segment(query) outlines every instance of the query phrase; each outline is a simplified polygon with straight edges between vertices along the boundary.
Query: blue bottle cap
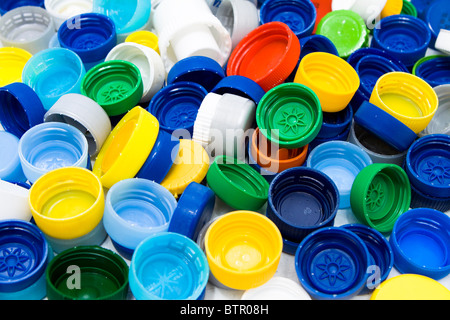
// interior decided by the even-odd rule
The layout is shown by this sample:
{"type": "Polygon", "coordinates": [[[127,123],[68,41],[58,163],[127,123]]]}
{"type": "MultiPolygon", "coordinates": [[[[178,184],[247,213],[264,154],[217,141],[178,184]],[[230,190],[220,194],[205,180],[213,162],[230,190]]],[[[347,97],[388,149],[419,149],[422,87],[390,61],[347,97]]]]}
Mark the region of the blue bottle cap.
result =
{"type": "Polygon", "coordinates": [[[211,91],[211,92],[222,95],[226,93],[233,94],[249,99],[258,104],[262,97],[264,96],[265,92],[260,85],[253,80],[244,76],[238,75],[231,75],[223,78],[211,91]]]}
{"type": "Polygon", "coordinates": [[[443,212],[447,212],[450,208],[450,198],[440,198],[432,197],[418,190],[411,183],[411,199],[410,208],[431,208],[443,212]]]}
{"type": "Polygon", "coordinates": [[[405,170],[413,186],[420,192],[433,198],[439,198],[450,199],[450,135],[442,134],[430,134],[422,137],[416,140],[410,147],[406,155],[405,164],[405,170]]]}
{"type": "Polygon", "coordinates": [[[192,137],[194,123],[200,106],[203,100],[208,93],[204,87],[197,83],[186,81],[178,81],[164,87],[155,94],[146,109],[158,119],[161,129],[165,130],[170,133],[178,129],[188,130],[192,137]]]}
{"type": "Polygon", "coordinates": [[[322,227],[334,225],[335,217],[339,207],[339,192],[336,185],[330,177],[318,170],[306,167],[294,167],[281,172],[271,181],[269,189],[267,211],[267,217],[273,221],[279,229],[284,239],[294,242],[299,243],[310,233],[322,227]]]}
{"type": "Polygon", "coordinates": [[[167,78],[167,84],[169,84],[180,81],[187,81],[197,83],[204,87],[209,93],[217,84],[217,83],[225,77],[225,71],[219,63],[213,59],[205,56],[192,56],[180,60],[174,64],[168,73],[167,78]]]}
{"type": "Polygon", "coordinates": [[[411,2],[414,6],[416,8],[418,17],[422,19],[422,21],[425,17],[426,12],[433,2],[436,2],[436,0],[411,0],[411,2]]]}
{"type": "MultiPolygon", "coordinates": [[[[351,126],[349,126],[346,130],[337,136],[328,138],[324,138],[316,137],[314,140],[309,143],[308,154],[317,146],[329,141],[347,141],[351,130],[351,126]]],[[[303,164],[306,165],[306,162],[303,164]]]]}
{"type": "Polygon", "coordinates": [[[71,50],[78,54],[84,63],[102,62],[109,52],[117,43],[116,27],[112,19],[103,14],[95,13],[83,13],[69,19],[58,28],[58,40],[61,46],[71,50]]]}
{"type": "Polygon", "coordinates": [[[300,244],[297,249],[295,256],[295,267],[298,278],[301,284],[310,295],[316,299],[349,299],[359,294],[365,288],[368,277],[367,269],[371,262],[371,257],[367,247],[362,239],[357,235],[348,229],[340,227],[326,227],[318,230],[307,236],[300,244]]]}
{"type": "Polygon", "coordinates": [[[395,118],[380,108],[367,101],[364,101],[355,113],[354,120],[360,126],[369,131],[393,147],[402,152],[408,149],[418,136],[411,129],[395,118]]]}
{"type": "Polygon", "coordinates": [[[390,244],[387,238],[377,230],[368,226],[361,224],[356,223],[352,224],[348,224],[340,226],[351,231],[361,238],[366,245],[372,258],[373,265],[369,266],[371,275],[369,277],[370,281],[366,284],[368,289],[373,289],[388,278],[394,264],[394,255],[390,244]]]}
{"type": "Polygon", "coordinates": [[[4,180],[13,183],[25,183],[27,180],[23,172],[20,162],[18,151],[19,138],[12,134],[8,132],[4,131],[0,131],[0,145],[2,149],[0,156],[0,180],[4,180]]]}
{"type": "Polygon", "coordinates": [[[137,300],[198,300],[204,298],[204,293],[209,277],[209,267],[205,254],[194,241],[183,235],[171,232],[161,232],[148,237],[139,244],[134,253],[130,265],[129,281],[131,292],[137,300]]]}
{"type": "Polygon", "coordinates": [[[0,222],[0,292],[15,292],[23,290],[35,283],[45,272],[49,254],[50,254],[47,242],[42,232],[33,224],[27,221],[15,220],[4,220],[0,222]]]}
{"type": "Polygon", "coordinates": [[[296,35],[300,39],[303,37],[311,35],[314,28],[317,14],[316,9],[310,0],[267,0],[260,6],[260,23],[262,24],[274,21],[279,21],[287,24],[289,27],[296,35]]]}
{"type": "Polygon", "coordinates": [[[372,47],[382,49],[386,51],[394,57],[401,61],[409,68],[413,66],[418,60],[424,57],[431,39],[431,32],[426,24],[421,19],[407,15],[393,15],[381,19],[376,25],[373,31],[373,36],[371,44],[372,47]]]}
{"type": "Polygon", "coordinates": [[[438,280],[446,276],[450,273],[450,260],[447,258],[450,251],[450,217],[445,213],[429,208],[415,208],[403,213],[397,220],[389,239],[394,253],[394,267],[401,273],[410,273],[423,275],[433,279],[438,280]]]}
{"type": "Polygon", "coordinates": [[[424,58],[424,61],[419,60],[416,64],[413,70],[413,74],[421,78],[428,83],[431,87],[435,87],[441,85],[450,84],[450,56],[433,56],[435,57],[424,58]]]}
{"type": "Polygon", "coordinates": [[[337,56],[338,54],[336,47],[330,39],[322,35],[314,34],[309,36],[301,38],[300,43],[301,47],[300,60],[306,55],[310,53],[317,52],[326,52],[337,56]]]}
{"type": "Polygon", "coordinates": [[[3,0],[0,4],[0,16],[5,14],[7,12],[16,8],[24,6],[37,6],[43,8],[44,8],[44,0],[23,0],[19,1],[15,0],[3,0]]]}
{"type": "Polygon", "coordinates": [[[316,137],[320,139],[334,138],[340,135],[344,132],[347,131],[351,124],[353,117],[353,108],[349,105],[341,111],[335,112],[323,112],[323,120],[321,128],[319,132],[316,137]]]}
{"type": "Polygon", "coordinates": [[[184,191],[178,201],[177,206],[170,221],[168,231],[182,234],[196,242],[198,235],[203,227],[211,218],[215,203],[215,195],[213,191],[207,187],[195,182],[191,182],[184,191]]]}
{"type": "Polygon", "coordinates": [[[158,183],[161,183],[169,171],[173,164],[175,157],[178,153],[180,141],[174,137],[169,133],[163,130],[160,130],[154,145],[150,154],[139,171],[136,175],[136,178],[143,178],[154,181],[158,183]]]}
{"type": "Polygon", "coordinates": [[[46,111],[39,97],[34,90],[24,83],[16,82],[0,88],[0,122],[4,130],[9,132],[15,135],[19,138],[30,128],[43,122],[44,115],[46,111]]]}
{"type": "Polygon", "coordinates": [[[436,0],[431,3],[425,11],[423,15],[423,19],[427,24],[430,30],[431,34],[430,48],[435,49],[435,43],[441,29],[450,30],[450,6],[448,0],[436,0]]]}
{"type": "Polygon", "coordinates": [[[370,156],[361,148],[347,141],[327,141],[314,148],[308,156],[307,161],[307,167],[313,168],[328,176],[336,185],[339,192],[339,208],[341,209],[350,207],[350,194],[353,182],[356,177],[361,170],[372,163],[370,156]]]}

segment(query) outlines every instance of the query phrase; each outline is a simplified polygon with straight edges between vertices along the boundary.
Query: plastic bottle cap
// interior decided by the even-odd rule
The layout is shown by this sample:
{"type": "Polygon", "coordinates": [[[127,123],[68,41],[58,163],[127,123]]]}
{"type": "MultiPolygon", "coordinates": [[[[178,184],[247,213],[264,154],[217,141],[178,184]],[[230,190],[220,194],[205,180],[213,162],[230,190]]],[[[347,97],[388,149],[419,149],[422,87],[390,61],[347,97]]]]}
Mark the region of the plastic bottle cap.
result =
{"type": "Polygon", "coordinates": [[[273,172],[280,172],[286,170],[286,169],[303,165],[306,159],[308,151],[308,145],[295,149],[291,149],[279,148],[278,145],[269,143],[265,137],[257,127],[253,132],[249,148],[254,160],[256,160],[258,165],[273,172]]]}
{"type": "Polygon", "coordinates": [[[34,220],[43,233],[51,237],[59,239],[72,239],[80,237],[90,232],[100,223],[103,216],[104,206],[104,193],[100,180],[90,170],[83,168],[69,167],[52,170],[44,175],[34,183],[30,189],[29,196],[29,203],[34,220]]]}
{"type": "Polygon", "coordinates": [[[450,84],[446,84],[444,85],[440,85],[433,88],[436,93],[438,97],[439,103],[438,109],[436,110],[435,114],[426,128],[419,135],[436,134],[450,134],[450,84]]]}
{"type": "Polygon", "coordinates": [[[34,90],[27,85],[20,82],[15,82],[0,88],[0,122],[4,130],[13,134],[19,138],[29,129],[34,126],[43,122],[43,117],[45,113],[45,110],[40,99],[34,90]]]}
{"type": "Polygon", "coordinates": [[[180,143],[178,152],[176,155],[172,153],[173,156],[175,156],[173,165],[164,179],[160,184],[165,187],[177,198],[181,195],[188,185],[192,182],[202,183],[203,180],[206,176],[209,167],[210,161],[209,157],[204,148],[198,143],[192,140],[186,139],[180,139],[180,143]]]}
{"type": "Polygon", "coordinates": [[[51,38],[55,32],[54,25],[51,15],[43,8],[35,6],[22,6],[9,11],[0,18],[0,40],[4,47],[15,47],[23,49],[33,55],[47,48],[51,38]]]}
{"type": "Polygon", "coordinates": [[[130,35],[128,35],[124,42],[131,42],[143,45],[148,47],[160,54],[158,42],[158,36],[154,33],[148,30],[140,30],[132,32],[130,35]]]}
{"type": "Polygon", "coordinates": [[[418,17],[418,14],[415,5],[409,0],[403,0],[403,4],[401,14],[410,15],[416,17],[418,17]]]}
{"type": "Polygon", "coordinates": [[[450,274],[450,263],[448,260],[448,255],[450,240],[450,217],[445,213],[429,208],[416,208],[406,212],[399,217],[395,224],[389,239],[394,253],[396,269],[401,273],[407,273],[418,274],[429,277],[436,280],[440,280],[450,274]]]}
{"type": "Polygon", "coordinates": [[[208,93],[204,87],[197,83],[185,81],[179,81],[165,86],[154,95],[146,109],[157,118],[160,124],[161,129],[165,130],[170,133],[177,130],[185,130],[192,134],[194,123],[197,116],[198,110],[203,100],[208,93]]]}
{"type": "Polygon", "coordinates": [[[450,158],[450,136],[443,134],[434,134],[422,137],[415,141],[408,150],[405,161],[405,170],[412,184],[418,191],[435,198],[444,198],[450,201],[450,178],[449,174],[450,158]]]}
{"type": "Polygon", "coordinates": [[[230,35],[218,18],[214,16],[205,1],[201,0],[196,0],[187,2],[174,0],[162,1],[155,9],[152,20],[156,34],[158,34],[161,56],[165,64],[166,70],[168,73],[172,66],[178,61],[191,56],[205,56],[211,58],[216,61],[222,66],[224,66],[231,52],[232,44],[230,35]]]}
{"type": "Polygon", "coordinates": [[[262,24],[273,21],[280,21],[287,24],[289,27],[296,35],[299,39],[311,35],[315,25],[316,19],[316,8],[310,0],[296,0],[292,1],[280,0],[268,0],[263,3],[260,8],[260,23],[262,24]]]}
{"type": "Polygon", "coordinates": [[[404,15],[393,15],[382,19],[378,22],[373,30],[373,35],[371,43],[371,47],[382,49],[401,61],[409,68],[413,66],[416,61],[425,56],[429,44],[431,39],[431,32],[425,23],[420,19],[412,16],[404,15]]]}
{"type": "Polygon", "coordinates": [[[435,49],[438,50],[442,51],[443,53],[450,54],[450,46],[448,45],[450,37],[450,30],[442,29],[441,29],[436,39],[435,45],[435,49]]]}
{"type": "Polygon", "coordinates": [[[355,178],[351,189],[350,200],[352,210],[359,221],[381,232],[386,233],[391,232],[395,222],[401,214],[407,211],[410,205],[411,197],[410,183],[404,170],[398,165],[383,163],[374,163],[363,168],[355,178]]]}
{"type": "Polygon", "coordinates": [[[27,180],[24,175],[20,162],[18,152],[19,138],[8,132],[4,131],[0,131],[0,144],[2,147],[2,152],[0,156],[0,180],[8,181],[14,183],[25,183],[27,180]]]}
{"type": "Polygon", "coordinates": [[[358,14],[365,21],[366,25],[370,28],[374,20],[378,18],[383,9],[386,4],[387,0],[352,0],[332,0],[332,11],[341,10],[350,10],[358,14]]]}
{"type": "Polygon", "coordinates": [[[158,233],[167,231],[177,203],[174,197],[168,190],[157,183],[148,179],[130,178],[118,182],[111,187],[106,195],[105,208],[103,223],[108,234],[115,243],[132,251],[135,250],[139,243],[149,236],[158,233]]]}
{"type": "Polygon", "coordinates": [[[269,184],[264,178],[249,165],[237,159],[226,156],[217,156],[211,165],[206,176],[208,186],[214,191],[216,195],[231,207],[238,210],[257,210],[261,208],[267,200],[269,184]]]}
{"type": "Polygon", "coordinates": [[[199,84],[209,92],[225,77],[225,72],[218,62],[208,57],[202,56],[193,56],[182,59],[176,62],[167,75],[167,84],[171,84],[175,82],[184,81],[194,82],[199,84]]]}
{"type": "Polygon", "coordinates": [[[220,80],[217,84],[210,92],[224,95],[222,94],[228,93],[240,96],[252,100],[257,105],[263,96],[264,96],[265,92],[255,81],[247,77],[236,75],[229,75],[231,76],[226,76],[220,80]]]}
{"type": "Polygon", "coordinates": [[[208,281],[209,271],[208,262],[203,252],[196,243],[187,237],[178,233],[166,232],[161,232],[149,237],[139,244],[134,253],[130,266],[130,289],[134,296],[138,300],[197,300],[202,297],[208,281]]]}
{"type": "Polygon", "coordinates": [[[275,273],[280,261],[282,250],[282,240],[281,235],[277,227],[265,216],[256,212],[248,211],[233,211],[223,215],[212,223],[207,230],[205,237],[205,252],[207,257],[211,272],[220,283],[230,288],[238,290],[245,290],[257,287],[265,283],[272,278],[275,273]],[[228,228],[231,224],[234,228],[228,228]]]}
{"type": "Polygon", "coordinates": [[[32,56],[32,54],[20,48],[8,47],[0,47],[0,86],[2,87],[15,82],[22,82],[22,73],[23,69],[27,62],[32,56]]]}
{"type": "Polygon", "coordinates": [[[168,230],[170,232],[176,232],[182,234],[195,241],[196,241],[199,234],[204,225],[211,219],[215,204],[215,195],[213,191],[207,187],[195,182],[193,182],[188,185],[179,199],[170,222],[168,230]]]}
{"type": "Polygon", "coordinates": [[[109,52],[116,46],[117,42],[116,28],[114,22],[105,15],[96,13],[84,13],[70,18],[58,28],[58,40],[60,45],[75,52],[82,60],[86,64],[86,69],[90,69],[87,65],[95,64],[103,61],[109,52]]]}
{"type": "Polygon", "coordinates": [[[432,55],[421,59],[414,65],[412,73],[426,81],[431,87],[435,87],[439,85],[450,84],[450,76],[447,75],[450,73],[450,56],[432,55]]]}
{"type": "Polygon", "coordinates": [[[87,72],[81,83],[81,93],[91,98],[103,107],[109,116],[123,115],[136,106],[142,98],[144,89],[141,74],[138,68],[132,63],[122,60],[113,60],[111,61],[106,61],[95,66],[87,72]]]}
{"type": "Polygon", "coordinates": [[[371,262],[369,252],[365,244],[356,234],[349,230],[341,227],[324,227],[308,235],[300,244],[297,249],[295,256],[295,267],[298,278],[301,284],[312,298],[320,300],[339,299],[349,299],[359,294],[365,288],[368,277],[367,268],[371,262]]]}
{"type": "Polygon", "coordinates": [[[333,140],[342,141],[347,141],[350,131],[351,130],[350,125],[343,131],[343,132],[333,137],[321,137],[318,135],[309,145],[309,150],[312,150],[317,146],[323,143],[330,141],[335,141],[333,140]]]}
{"type": "Polygon", "coordinates": [[[403,6],[403,0],[387,0],[387,1],[382,10],[380,15],[381,19],[388,17],[388,16],[397,15],[401,14],[401,13],[403,6]]]}
{"type": "Polygon", "coordinates": [[[324,36],[318,34],[314,34],[309,36],[301,38],[300,41],[301,47],[301,51],[299,61],[305,56],[310,53],[315,52],[325,52],[333,54],[337,56],[338,52],[333,42],[328,38],[324,36]]]}
{"type": "MultiPolygon", "coordinates": [[[[40,230],[33,224],[27,221],[13,220],[8,220],[4,221],[0,221],[0,247],[2,254],[0,258],[1,273],[0,288],[0,295],[22,291],[36,283],[45,273],[50,254],[48,246],[44,236],[40,230]]],[[[41,296],[36,299],[43,299],[45,296],[45,290],[40,289],[41,296]]],[[[24,295],[21,299],[28,299],[24,295]]]]}
{"type": "Polygon", "coordinates": [[[161,183],[169,171],[172,166],[179,149],[180,141],[169,133],[163,130],[160,130],[157,138],[150,154],[135,177],[152,180],[158,183],[161,183]]]}
{"type": "Polygon", "coordinates": [[[401,152],[405,151],[410,147],[414,140],[418,138],[417,134],[415,133],[409,128],[390,114],[386,112],[382,109],[374,105],[367,101],[364,101],[358,109],[354,117],[354,121],[358,124],[401,152]],[[391,134],[395,131],[395,135],[391,134]]]}
{"type": "Polygon", "coordinates": [[[347,141],[327,141],[314,148],[309,154],[307,160],[307,166],[313,168],[322,172],[329,176],[335,183],[338,189],[340,198],[339,207],[341,209],[350,207],[350,192],[355,179],[361,170],[372,163],[372,160],[366,152],[357,146],[347,141]]]}
{"type": "Polygon", "coordinates": [[[251,1],[227,0],[223,0],[218,7],[215,15],[228,31],[231,37],[232,43],[232,49],[234,49],[241,40],[250,32],[259,26],[260,22],[259,20],[258,9],[255,3],[251,1]]]}
{"type": "Polygon", "coordinates": [[[301,60],[294,79],[294,82],[303,84],[315,92],[320,101],[320,105],[323,112],[337,112],[343,110],[350,102],[360,85],[360,80],[358,75],[352,66],[348,64],[345,60],[333,54],[322,52],[315,52],[307,55],[301,60]]]}
{"type": "Polygon", "coordinates": [[[318,25],[316,32],[316,34],[322,35],[330,39],[333,43],[338,51],[339,57],[346,58],[356,50],[362,47],[367,46],[369,34],[365,21],[356,13],[350,10],[337,10],[331,12],[324,16],[318,25]]]}
{"type": "Polygon", "coordinates": [[[86,138],[80,130],[68,124],[52,122],[39,124],[30,129],[20,138],[18,149],[19,157],[23,171],[30,183],[34,183],[39,177],[52,170],[63,167],[76,167],[87,168],[88,164],[88,144],[86,138]]]}
{"type": "Polygon", "coordinates": [[[294,167],[286,170],[278,174],[271,182],[268,195],[268,202],[266,215],[277,225],[281,232],[284,239],[292,242],[299,243],[310,233],[320,228],[333,225],[339,206],[339,192],[334,182],[325,174],[315,169],[308,167],[294,167]]]}
{"type": "Polygon", "coordinates": [[[227,64],[226,75],[239,75],[247,77],[253,80],[261,86],[265,92],[276,86],[283,83],[295,68],[300,55],[300,45],[299,40],[286,24],[276,21],[263,24],[247,34],[238,44],[231,54],[227,64]]]}
{"type": "Polygon", "coordinates": [[[31,211],[28,202],[29,190],[21,185],[9,182],[4,180],[0,180],[0,200],[3,204],[0,210],[0,220],[6,220],[13,219],[26,221],[30,221],[32,217],[31,211]]]}
{"type": "Polygon", "coordinates": [[[375,229],[362,224],[354,223],[340,226],[351,231],[361,238],[366,245],[373,261],[373,265],[369,266],[368,272],[372,273],[371,280],[366,286],[369,290],[374,289],[381,283],[387,279],[394,265],[394,254],[391,245],[385,236],[375,229]]]}
{"type": "Polygon", "coordinates": [[[391,278],[382,283],[372,294],[370,299],[373,300],[412,300],[416,301],[421,300],[450,300],[450,290],[445,287],[444,285],[433,279],[421,275],[413,274],[403,274],[391,278]]]}
{"type": "Polygon", "coordinates": [[[44,3],[45,8],[52,17],[57,31],[61,25],[70,18],[86,13],[92,12],[93,6],[93,0],[45,0],[44,3]]]}
{"type": "Polygon", "coordinates": [[[435,48],[435,43],[437,38],[439,34],[442,29],[446,30],[450,30],[450,21],[449,17],[450,13],[450,9],[448,3],[444,0],[438,0],[440,1],[435,1],[427,8],[425,12],[424,21],[426,22],[431,33],[430,48],[435,48]]]}
{"type": "Polygon", "coordinates": [[[316,18],[315,25],[313,30],[313,34],[316,34],[318,24],[319,24],[323,17],[327,14],[332,11],[332,0],[314,0],[310,1],[312,2],[316,9],[316,18]]]}
{"type": "Polygon", "coordinates": [[[134,177],[139,171],[150,154],[159,132],[159,125],[157,119],[143,108],[136,106],[124,115],[108,136],[96,158],[92,172],[99,177],[104,187],[109,188],[117,182],[121,180],[134,177]]]}
{"type": "Polygon", "coordinates": [[[48,265],[46,273],[47,294],[48,300],[126,300],[129,288],[129,283],[128,278],[129,268],[127,264],[119,255],[112,251],[98,246],[78,246],[64,251],[57,255],[48,265]],[[80,288],[76,290],[72,289],[70,277],[74,274],[69,271],[71,266],[79,266],[78,275],[82,284],[80,288]]]}
{"type": "Polygon", "coordinates": [[[166,75],[162,59],[157,52],[145,46],[131,42],[127,42],[116,45],[106,56],[105,61],[116,60],[122,60],[127,61],[135,65],[139,69],[143,85],[143,93],[140,102],[143,103],[150,101],[153,96],[163,87],[166,75]]]}
{"type": "Polygon", "coordinates": [[[307,300],[311,300],[311,298],[301,285],[288,278],[277,276],[270,279],[264,284],[256,288],[253,288],[245,291],[241,297],[241,300],[307,300]]]}
{"type": "Polygon", "coordinates": [[[316,137],[320,139],[333,139],[339,137],[343,134],[348,133],[353,117],[353,109],[351,105],[349,105],[342,110],[337,112],[323,112],[323,120],[321,128],[319,132],[316,137]]]}
{"type": "Polygon", "coordinates": [[[321,104],[318,97],[313,90],[305,85],[297,83],[286,83],[277,86],[266,93],[258,104],[256,112],[256,121],[261,133],[265,135],[267,139],[283,148],[299,148],[304,146],[311,142],[317,135],[321,127],[323,118],[321,104]]]}
{"type": "Polygon", "coordinates": [[[0,5],[0,15],[4,15],[5,13],[18,7],[27,6],[37,6],[44,7],[44,5],[43,0],[26,0],[18,2],[13,0],[4,0],[0,5]]]}
{"type": "Polygon", "coordinates": [[[51,107],[62,95],[70,93],[80,93],[80,85],[86,73],[85,68],[79,56],[74,52],[65,48],[53,48],[41,51],[30,58],[24,67],[22,76],[23,82],[32,88],[40,98],[45,110],[49,110],[51,107]]]}

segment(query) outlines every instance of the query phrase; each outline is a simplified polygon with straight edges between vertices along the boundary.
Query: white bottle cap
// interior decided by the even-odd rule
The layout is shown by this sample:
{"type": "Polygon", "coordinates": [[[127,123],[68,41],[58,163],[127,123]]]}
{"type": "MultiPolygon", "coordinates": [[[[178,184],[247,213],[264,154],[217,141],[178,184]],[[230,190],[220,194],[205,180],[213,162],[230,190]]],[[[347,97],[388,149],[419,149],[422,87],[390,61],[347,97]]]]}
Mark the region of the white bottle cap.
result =
{"type": "Polygon", "coordinates": [[[247,290],[242,294],[241,300],[311,300],[311,298],[307,292],[303,288],[300,284],[288,278],[278,276],[272,278],[264,284],[258,287],[247,290]]]}
{"type": "Polygon", "coordinates": [[[332,11],[341,10],[350,10],[358,14],[365,21],[367,26],[374,26],[374,22],[378,19],[383,9],[386,4],[387,0],[332,0],[332,11]]]}
{"type": "Polygon", "coordinates": [[[0,220],[15,219],[27,221],[31,220],[32,216],[30,208],[28,201],[29,190],[25,187],[2,180],[0,180],[0,203],[2,204],[0,207],[0,220]]]}
{"type": "Polygon", "coordinates": [[[108,54],[105,59],[105,61],[116,60],[122,60],[130,62],[137,66],[140,71],[144,87],[143,94],[140,102],[148,102],[164,85],[166,74],[163,62],[161,57],[155,50],[143,45],[131,42],[124,42],[114,47],[108,54]]]}
{"type": "Polygon", "coordinates": [[[442,29],[441,29],[439,33],[435,42],[435,48],[440,51],[448,55],[450,55],[450,30],[442,29]]]}
{"type": "Polygon", "coordinates": [[[230,34],[218,19],[213,14],[204,0],[164,0],[156,7],[153,18],[153,25],[156,33],[159,39],[159,48],[167,73],[176,62],[185,58],[196,55],[206,56],[215,60],[222,66],[224,66],[231,52],[231,48],[232,44],[230,34]]]}
{"type": "Polygon", "coordinates": [[[55,29],[58,30],[62,23],[63,23],[70,18],[83,13],[87,13],[92,12],[93,4],[93,0],[45,0],[44,4],[45,8],[52,17],[54,21],[55,29]]]}

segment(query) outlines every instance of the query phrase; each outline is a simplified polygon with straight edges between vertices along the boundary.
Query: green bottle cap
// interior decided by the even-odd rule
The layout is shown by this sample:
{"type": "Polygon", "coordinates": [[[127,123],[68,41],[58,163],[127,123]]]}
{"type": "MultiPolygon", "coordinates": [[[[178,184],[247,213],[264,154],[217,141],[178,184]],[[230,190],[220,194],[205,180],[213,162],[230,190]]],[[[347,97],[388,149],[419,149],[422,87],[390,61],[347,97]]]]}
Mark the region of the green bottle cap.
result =
{"type": "Polygon", "coordinates": [[[369,31],[364,20],[356,13],[350,10],[336,10],[329,13],[323,17],[317,27],[316,34],[322,35],[328,38],[332,41],[336,48],[340,57],[345,59],[357,50],[368,45],[369,41],[369,31]]]}
{"type": "Polygon", "coordinates": [[[410,183],[406,173],[400,166],[394,164],[380,163],[374,163],[362,169],[356,177],[352,185],[350,197],[351,208],[357,219],[361,222],[381,232],[386,233],[391,232],[398,217],[409,209],[411,200],[411,192],[410,183]]]}
{"type": "Polygon", "coordinates": [[[403,5],[402,9],[401,14],[408,15],[415,17],[417,17],[417,12],[416,8],[412,2],[408,0],[403,0],[403,5]]]}

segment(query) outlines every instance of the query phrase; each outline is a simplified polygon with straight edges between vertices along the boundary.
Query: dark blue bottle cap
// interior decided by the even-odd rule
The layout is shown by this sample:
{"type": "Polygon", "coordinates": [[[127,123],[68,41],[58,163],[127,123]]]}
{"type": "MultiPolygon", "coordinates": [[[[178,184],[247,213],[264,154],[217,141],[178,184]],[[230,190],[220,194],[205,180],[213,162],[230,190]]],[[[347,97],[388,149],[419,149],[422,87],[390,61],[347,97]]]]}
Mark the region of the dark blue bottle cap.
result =
{"type": "Polygon", "coordinates": [[[393,251],[389,242],[385,236],[375,229],[365,225],[356,223],[354,224],[348,224],[341,226],[351,231],[360,237],[366,245],[372,258],[374,265],[369,266],[371,276],[369,276],[370,280],[367,285],[367,289],[373,289],[385,280],[387,279],[393,267],[394,259],[393,251]]]}
{"type": "Polygon", "coordinates": [[[273,221],[278,227],[284,239],[299,243],[303,240],[305,236],[322,227],[334,225],[335,217],[339,207],[339,192],[334,182],[326,175],[320,171],[309,167],[294,167],[283,171],[276,176],[270,184],[268,196],[267,217],[273,221]]]}
{"type": "Polygon", "coordinates": [[[430,134],[422,137],[416,140],[409,148],[405,159],[405,171],[415,189],[424,194],[433,198],[441,198],[450,200],[450,135],[442,134],[430,134]]]}
{"type": "Polygon", "coordinates": [[[316,137],[320,139],[335,138],[343,133],[348,130],[351,124],[353,117],[353,108],[349,105],[342,110],[338,112],[323,112],[323,122],[320,130],[316,137]]]}
{"type": "Polygon", "coordinates": [[[323,143],[330,141],[347,141],[348,139],[351,128],[351,124],[347,127],[345,131],[334,137],[324,138],[317,137],[312,141],[309,143],[308,148],[308,155],[306,156],[310,156],[309,155],[313,149],[323,143]]]}
{"type": "Polygon", "coordinates": [[[422,19],[423,20],[427,11],[427,10],[431,5],[434,2],[436,2],[436,0],[411,0],[411,2],[414,6],[416,8],[418,17],[422,19]]]}
{"type": "Polygon", "coordinates": [[[207,187],[195,182],[191,182],[184,191],[179,199],[169,225],[168,232],[176,232],[186,236],[194,241],[196,241],[199,234],[204,225],[210,220],[214,209],[215,201],[215,193],[207,187]]]}
{"type": "Polygon", "coordinates": [[[439,280],[450,274],[450,260],[448,256],[450,249],[450,217],[445,213],[429,208],[416,208],[408,211],[399,216],[395,224],[389,239],[394,255],[394,267],[401,273],[410,273],[423,275],[436,280],[439,280]]]}
{"type": "Polygon", "coordinates": [[[136,175],[137,178],[143,178],[152,180],[158,183],[161,183],[169,171],[173,164],[174,157],[178,154],[180,140],[174,137],[169,133],[163,130],[160,130],[157,138],[150,154],[138,173],[136,175]]]}
{"type": "Polygon", "coordinates": [[[418,62],[413,70],[413,73],[427,82],[430,86],[435,87],[441,85],[450,83],[450,56],[438,56],[434,57],[431,57],[422,62],[418,62]]]}
{"type": "Polygon", "coordinates": [[[116,28],[113,20],[105,15],[97,13],[82,13],[84,14],[74,16],[61,25],[58,31],[58,40],[61,47],[69,49],[78,54],[84,63],[92,63],[102,61],[113,47],[117,44],[117,39],[116,28]]]}
{"type": "Polygon", "coordinates": [[[4,130],[13,134],[19,138],[29,129],[34,126],[43,122],[45,113],[46,111],[39,97],[33,89],[26,84],[17,82],[0,88],[0,122],[4,130]]]}
{"type": "Polygon", "coordinates": [[[444,198],[438,198],[429,196],[418,190],[411,184],[411,199],[410,208],[429,208],[437,210],[443,212],[447,212],[450,208],[450,197],[444,198]]]}
{"type": "Polygon", "coordinates": [[[403,151],[407,150],[418,136],[412,130],[397,119],[380,108],[367,101],[364,101],[355,113],[354,118],[355,123],[356,123],[365,129],[378,137],[399,151],[403,151]]]}
{"type": "Polygon", "coordinates": [[[300,56],[300,60],[306,55],[310,53],[317,52],[324,52],[336,55],[338,55],[338,51],[332,41],[328,38],[322,35],[315,34],[300,39],[301,51],[300,56]]]}
{"type": "Polygon", "coordinates": [[[368,277],[367,269],[371,262],[371,257],[367,247],[362,239],[353,232],[345,228],[339,227],[326,227],[318,230],[307,236],[300,244],[297,249],[295,256],[295,267],[298,278],[300,282],[305,289],[314,299],[349,299],[357,295],[365,288],[368,277]]]}
{"type": "Polygon", "coordinates": [[[35,283],[41,277],[45,271],[48,260],[49,250],[47,242],[42,232],[38,229],[36,225],[26,221],[16,220],[4,220],[0,222],[0,292],[14,292],[23,290],[35,283]]]}
{"type": "Polygon", "coordinates": [[[425,11],[423,15],[423,19],[427,24],[430,30],[431,34],[430,48],[435,49],[435,43],[441,29],[450,30],[450,3],[446,0],[438,0],[431,3],[425,11]]]}
{"type": "Polygon", "coordinates": [[[231,75],[223,78],[211,91],[211,92],[223,95],[224,93],[234,94],[242,97],[247,98],[258,104],[262,97],[264,96],[265,92],[260,85],[253,80],[244,76],[236,75],[231,75]]]}
{"type": "Polygon", "coordinates": [[[267,0],[260,6],[260,23],[263,24],[268,22],[277,21],[287,24],[289,27],[296,35],[300,39],[311,34],[314,29],[317,14],[316,9],[310,0],[267,0]]]}
{"type": "Polygon", "coordinates": [[[2,0],[0,3],[0,15],[4,15],[7,12],[16,8],[26,6],[37,6],[43,8],[44,8],[44,0],[19,0],[21,1],[15,0],[2,0]]]}
{"type": "Polygon", "coordinates": [[[164,87],[155,94],[148,105],[147,110],[157,118],[160,124],[160,128],[170,133],[178,129],[188,130],[191,135],[193,134],[193,126],[197,116],[198,110],[203,100],[208,93],[204,87],[197,83],[186,81],[178,81],[164,87]]]}
{"type": "Polygon", "coordinates": [[[205,56],[191,56],[178,61],[174,65],[167,74],[167,84],[169,84],[180,81],[187,81],[197,83],[204,87],[209,93],[225,76],[225,71],[217,61],[205,56]]]}
{"type": "Polygon", "coordinates": [[[121,245],[112,239],[111,238],[111,242],[119,254],[120,255],[124,258],[128,260],[131,260],[134,252],[134,249],[131,249],[121,245]]]}
{"type": "Polygon", "coordinates": [[[431,32],[427,25],[421,19],[408,15],[391,15],[380,20],[376,25],[373,32],[373,36],[371,44],[372,47],[382,49],[386,51],[395,58],[403,62],[406,67],[410,68],[420,59],[424,57],[431,39],[431,32]]]}

